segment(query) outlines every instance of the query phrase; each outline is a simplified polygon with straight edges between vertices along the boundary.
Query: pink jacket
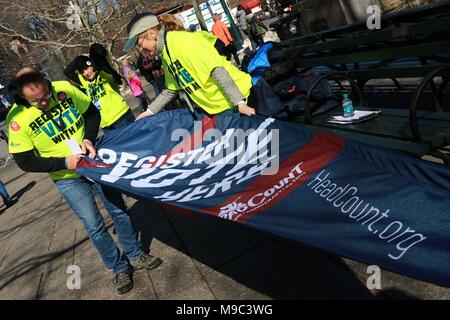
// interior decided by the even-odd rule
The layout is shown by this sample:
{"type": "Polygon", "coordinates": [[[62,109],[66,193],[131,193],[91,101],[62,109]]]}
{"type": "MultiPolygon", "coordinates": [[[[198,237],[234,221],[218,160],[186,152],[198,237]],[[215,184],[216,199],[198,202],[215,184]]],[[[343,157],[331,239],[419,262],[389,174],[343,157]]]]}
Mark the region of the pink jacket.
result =
{"type": "Polygon", "coordinates": [[[138,96],[142,94],[143,93],[142,84],[142,83],[138,76],[135,75],[129,79],[129,83],[132,93],[134,96],[138,96]]]}

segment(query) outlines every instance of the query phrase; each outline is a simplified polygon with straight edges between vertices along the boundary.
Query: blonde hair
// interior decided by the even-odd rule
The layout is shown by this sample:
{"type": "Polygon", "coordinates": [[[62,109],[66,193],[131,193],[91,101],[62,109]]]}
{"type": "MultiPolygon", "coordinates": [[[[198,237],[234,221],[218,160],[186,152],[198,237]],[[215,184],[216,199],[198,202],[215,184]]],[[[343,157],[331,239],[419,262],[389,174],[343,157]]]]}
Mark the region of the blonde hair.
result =
{"type": "Polygon", "coordinates": [[[130,79],[134,77],[135,76],[135,72],[131,70],[129,71],[128,71],[127,75],[128,79],[130,79]]]}

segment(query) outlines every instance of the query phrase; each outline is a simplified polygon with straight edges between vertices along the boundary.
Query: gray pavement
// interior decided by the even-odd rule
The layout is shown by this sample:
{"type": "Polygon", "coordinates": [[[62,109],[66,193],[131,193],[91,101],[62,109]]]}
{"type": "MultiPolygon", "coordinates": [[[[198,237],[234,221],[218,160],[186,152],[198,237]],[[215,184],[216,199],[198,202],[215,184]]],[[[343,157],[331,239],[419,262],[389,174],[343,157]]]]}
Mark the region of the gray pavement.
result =
{"type": "MultiPolygon", "coordinates": [[[[157,203],[140,201],[127,197],[127,205],[143,246],[165,261],[160,267],[151,271],[139,271],[134,276],[135,287],[132,291],[122,296],[117,295],[112,284],[112,275],[103,265],[94,247],[89,241],[82,225],[59,194],[47,174],[24,173],[13,163],[0,170],[0,177],[6,184],[8,191],[19,201],[11,208],[0,207],[0,299],[194,299],[198,300],[221,299],[450,299],[450,290],[382,270],[381,276],[382,290],[368,290],[366,286],[367,274],[367,265],[284,240],[220,219],[190,217],[160,207],[157,203]],[[66,269],[72,265],[80,266],[81,273],[81,288],[72,290],[67,287],[68,274],[66,269]]],[[[102,204],[98,201],[110,231],[112,227],[111,221],[102,204]]],[[[132,97],[127,97],[131,105],[136,104],[132,97]]]]}

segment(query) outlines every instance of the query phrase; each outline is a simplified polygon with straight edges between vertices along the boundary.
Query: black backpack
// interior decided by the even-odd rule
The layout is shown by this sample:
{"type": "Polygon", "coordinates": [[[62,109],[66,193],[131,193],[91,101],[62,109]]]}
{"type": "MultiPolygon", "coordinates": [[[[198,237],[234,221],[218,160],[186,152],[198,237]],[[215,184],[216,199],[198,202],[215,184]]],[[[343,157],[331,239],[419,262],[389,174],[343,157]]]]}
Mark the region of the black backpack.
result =
{"type": "MultiPolygon", "coordinates": [[[[257,97],[257,113],[266,116],[271,116],[275,118],[287,120],[293,119],[299,117],[304,117],[305,113],[305,104],[307,94],[313,84],[321,76],[314,73],[299,73],[283,81],[277,83],[272,86],[262,78],[252,88],[252,95],[257,97]]],[[[334,94],[328,81],[325,79],[320,82],[313,91],[311,97],[311,107],[313,114],[317,114],[325,112],[339,105],[339,100],[334,94]]]]}
{"type": "Polygon", "coordinates": [[[257,53],[252,51],[248,48],[244,51],[244,56],[241,63],[241,67],[240,69],[245,72],[248,73],[248,66],[251,61],[255,55],[257,53]]]}

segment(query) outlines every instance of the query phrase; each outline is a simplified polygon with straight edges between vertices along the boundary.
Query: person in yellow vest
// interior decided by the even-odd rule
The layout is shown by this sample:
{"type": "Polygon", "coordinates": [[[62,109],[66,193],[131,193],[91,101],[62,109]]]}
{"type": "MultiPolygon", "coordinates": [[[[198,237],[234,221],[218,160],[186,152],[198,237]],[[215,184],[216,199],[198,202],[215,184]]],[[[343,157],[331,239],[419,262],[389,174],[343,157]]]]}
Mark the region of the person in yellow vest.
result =
{"type": "Polygon", "coordinates": [[[121,203],[121,194],[111,189],[102,187],[78,175],[75,170],[86,153],[92,160],[97,155],[93,145],[99,129],[100,114],[89,98],[77,88],[66,81],[49,81],[36,68],[24,68],[19,71],[9,88],[15,102],[7,116],[9,139],[9,150],[19,167],[26,172],[48,172],[58,190],[77,216],[81,219],[90,238],[107,268],[111,269],[115,275],[114,281],[119,295],[128,292],[133,287],[132,270],[153,269],[163,262],[158,258],[144,253],[138,240],[130,218],[121,203]],[[107,230],[102,216],[96,204],[94,193],[98,194],[112,219],[126,258],[121,253],[107,230]],[[81,153],[75,149],[81,147],[81,153]]]}
{"type": "Polygon", "coordinates": [[[128,25],[128,39],[124,47],[124,51],[130,51],[135,45],[143,56],[160,56],[164,70],[166,88],[150,105],[147,111],[139,115],[138,119],[148,116],[159,111],[177,96],[177,91],[183,91],[189,98],[193,105],[199,107],[209,115],[214,115],[227,110],[235,110],[244,115],[250,116],[255,114],[254,102],[250,93],[252,85],[250,75],[241,71],[223,56],[219,55],[214,46],[217,40],[216,36],[204,31],[196,32],[180,31],[173,27],[173,22],[163,16],[157,17],[150,13],[141,13],[132,18],[128,25]]]}
{"type": "Polygon", "coordinates": [[[68,65],[64,71],[67,77],[79,85],[80,89],[88,95],[97,109],[100,111],[101,119],[100,127],[106,132],[111,129],[115,129],[120,127],[135,120],[135,118],[124,98],[121,96],[119,86],[112,74],[98,67],[96,63],[89,56],[79,55],[68,65]]]}
{"type": "MultiPolygon", "coordinates": [[[[64,70],[64,74],[78,86],[91,100],[93,104],[100,112],[101,119],[100,124],[100,128],[106,133],[111,130],[119,128],[127,124],[135,121],[135,117],[124,98],[121,96],[119,85],[121,81],[120,75],[116,73],[109,64],[106,58],[106,51],[102,45],[98,44],[92,44],[90,50],[89,57],[82,55],[76,57],[64,70]]],[[[123,199],[121,203],[125,206],[123,199]]],[[[116,233],[115,228],[112,233],[116,233]]]]}

